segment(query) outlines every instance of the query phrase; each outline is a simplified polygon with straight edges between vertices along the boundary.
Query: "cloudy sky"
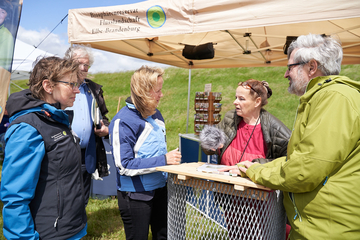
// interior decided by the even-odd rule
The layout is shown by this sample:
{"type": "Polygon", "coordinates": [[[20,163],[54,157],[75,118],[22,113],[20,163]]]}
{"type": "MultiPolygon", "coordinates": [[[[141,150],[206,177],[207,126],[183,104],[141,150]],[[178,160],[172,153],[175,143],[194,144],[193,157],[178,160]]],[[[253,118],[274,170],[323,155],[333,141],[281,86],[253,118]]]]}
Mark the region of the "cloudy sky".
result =
{"type": "MultiPolygon", "coordinates": [[[[67,32],[68,18],[63,19],[67,14],[69,9],[122,5],[135,3],[143,1],[143,0],[63,0],[24,0],[23,5],[17,38],[24,42],[34,46],[38,46],[38,48],[45,51],[56,55],[62,57],[69,46],[67,32]],[[55,29],[50,35],[50,33],[55,27],[55,29]]],[[[103,72],[116,72],[130,70],[135,70],[144,64],[151,65],[160,65],[155,63],[151,63],[146,61],[112,53],[99,50],[94,50],[95,61],[93,65],[90,69],[90,73],[103,72]]]]}

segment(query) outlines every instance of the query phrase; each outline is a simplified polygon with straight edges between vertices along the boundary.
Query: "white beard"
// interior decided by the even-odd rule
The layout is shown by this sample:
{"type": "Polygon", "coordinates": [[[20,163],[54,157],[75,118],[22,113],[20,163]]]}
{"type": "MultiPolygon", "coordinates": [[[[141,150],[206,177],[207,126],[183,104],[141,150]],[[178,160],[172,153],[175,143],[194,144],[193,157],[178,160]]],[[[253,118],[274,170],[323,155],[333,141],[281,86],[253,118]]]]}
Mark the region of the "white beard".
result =
{"type": "Polygon", "coordinates": [[[296,94],[297,96],[301,96],[305,93],[308,82],[304,75],[303,74],[303,69],[302,67],[298,69],[297,75],[297,79],[295,80],[289,77],[288,79],[290,80],[290,85],[288,88],[288,92],[291,94],[296,94]]]}

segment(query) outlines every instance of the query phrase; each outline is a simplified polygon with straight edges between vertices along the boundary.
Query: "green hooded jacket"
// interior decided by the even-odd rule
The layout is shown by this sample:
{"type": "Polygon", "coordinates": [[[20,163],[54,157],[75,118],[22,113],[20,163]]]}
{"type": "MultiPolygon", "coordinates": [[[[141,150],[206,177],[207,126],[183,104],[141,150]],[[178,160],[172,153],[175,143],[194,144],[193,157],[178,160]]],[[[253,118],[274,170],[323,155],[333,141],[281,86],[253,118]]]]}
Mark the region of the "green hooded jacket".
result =
{"type": "Polygon", "coordinates": [[[306,93],[301,97],[294,126],[287,150],[287,157],[283,157],[266,164],[254,164],[246,172],[249,178],[255,182],[271,188],[284,191],[284,205],[292,228],[289,239],[340,239],[345,240],[360,239],[360,92],[360,83],[343,76],[325,76],[312,79],[308,84],[306,93]]]}

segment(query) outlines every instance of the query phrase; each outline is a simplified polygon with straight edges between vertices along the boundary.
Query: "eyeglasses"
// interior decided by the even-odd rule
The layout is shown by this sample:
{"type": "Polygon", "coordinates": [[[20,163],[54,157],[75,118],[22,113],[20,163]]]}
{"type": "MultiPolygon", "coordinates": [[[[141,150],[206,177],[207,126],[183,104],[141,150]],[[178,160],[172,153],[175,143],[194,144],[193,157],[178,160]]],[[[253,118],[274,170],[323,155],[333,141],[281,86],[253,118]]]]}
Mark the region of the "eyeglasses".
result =
{"type": "Polygon", "coordinates": [[[307,63],[309,62],[300,62],[296,63],[290,64],[287,65],[289,73],[292,69],[291,67],[293,66],[300,65],[302,65],[307,63]]]}
{"type": "Polygon", "coordinates": [[[73,91],[75,87],[79,87],[80,83],[76,82],[72,82],[60,81],[56,81],[59,82],[63,83],[71,87],[72,89],[73,91]]]}
{"type": "Polygon", "coordinates": [[[260,96],[260,94],[247,82],[242,82],[238,85],[244,87],[246,89],[251,89],[252,90],[260,96]]]}

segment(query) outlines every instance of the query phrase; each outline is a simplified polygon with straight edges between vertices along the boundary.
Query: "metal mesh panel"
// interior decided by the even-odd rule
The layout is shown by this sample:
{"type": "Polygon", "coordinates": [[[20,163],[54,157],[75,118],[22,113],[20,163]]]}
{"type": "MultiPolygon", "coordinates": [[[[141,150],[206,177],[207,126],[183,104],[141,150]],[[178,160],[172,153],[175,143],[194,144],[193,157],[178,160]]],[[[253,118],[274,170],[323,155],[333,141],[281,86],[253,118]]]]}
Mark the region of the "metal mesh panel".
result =
{"type": "Polygon", "coordinates": [[[175,240],[191,239],[208,240],[212,239],[277,240],[285,239],[285,235],[286,217],[282,202],[282,195],[281,191],[266,191],[255,189],[247,189],[243,191],[234,190],[234,185],[193,178],[186,180],[179,180],[176,174],[169,173],[168,194],[169,198],[168,211],[168,239],[175,240]]]}

